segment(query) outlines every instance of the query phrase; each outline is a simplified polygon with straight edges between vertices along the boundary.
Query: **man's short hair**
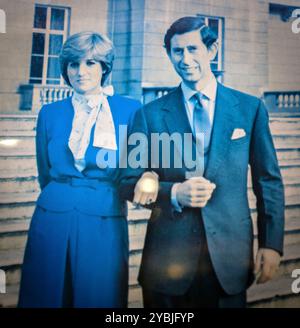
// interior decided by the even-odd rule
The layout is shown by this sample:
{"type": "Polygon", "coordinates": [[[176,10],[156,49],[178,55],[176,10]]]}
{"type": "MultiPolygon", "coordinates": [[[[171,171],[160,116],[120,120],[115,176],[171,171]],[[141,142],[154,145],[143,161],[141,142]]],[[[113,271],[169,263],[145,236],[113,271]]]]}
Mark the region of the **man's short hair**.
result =
{"type": "Polygon", "coordinates": [[[171,47],[171,41],[172,37],[176,34],[182,34],[196,30],[200,30],[200,33],[202,41],[206,46],[208,50],[213,43],[217,42],[217,36],[205,23],[203,18],[199,16],[187,16],[181,18],[177,20],[170,26],[165,35],[164,40],[164,45],[168,54],[170,53],[171,47]]]}
{"type": "Polygon", "coordinates": [[[98,33],[87,31],[77,33],[69,37],[64,44],[61,51],[60,57],[60,61],[61,73],[64,79],[69,86],[71,87],[67,72],[67,68],[69,63],[75,61],[79,61],[83,58],[87,56],[93,59],[101,64],[103,72],[101,83],[102,87],[111,72],[113,64],[114,56],[114,48],[112,42],[104,35],[98,33]]]}

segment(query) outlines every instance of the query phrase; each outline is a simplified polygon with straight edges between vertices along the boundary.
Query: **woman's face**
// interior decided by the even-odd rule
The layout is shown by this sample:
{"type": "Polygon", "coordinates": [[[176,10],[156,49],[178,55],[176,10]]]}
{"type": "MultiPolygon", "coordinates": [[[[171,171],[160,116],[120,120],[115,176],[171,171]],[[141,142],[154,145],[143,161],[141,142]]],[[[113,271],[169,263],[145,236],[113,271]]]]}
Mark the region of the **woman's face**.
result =
{"type": "Polygon", "coordinates": [[[71,85],[77,93],[85,95],[98,93],[101,86],[101,81],[103,72],[101,64],[97,61],[91,58],[86,57],[78,61],[69,62],[67,68],[67,74],[71,85]]]}

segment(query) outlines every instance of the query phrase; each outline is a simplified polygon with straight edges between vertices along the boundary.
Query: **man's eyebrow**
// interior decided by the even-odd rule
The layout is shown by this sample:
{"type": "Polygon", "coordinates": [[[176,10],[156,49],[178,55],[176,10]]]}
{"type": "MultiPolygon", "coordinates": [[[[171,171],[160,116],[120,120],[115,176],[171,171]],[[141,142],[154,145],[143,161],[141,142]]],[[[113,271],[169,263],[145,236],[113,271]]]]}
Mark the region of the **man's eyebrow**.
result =
{"type": "Polygon", "coordinates": [[[172,51],[182,50],[183,48],[184,47],[180,47],[177,46],[172,48],[174,50],[172,51]]]}
{"type": "Polygon", "coordinates": [[[197,47],[197,45],[193,45],[193,44],[186,47],[189,49],[196,49],[197,47]]]}

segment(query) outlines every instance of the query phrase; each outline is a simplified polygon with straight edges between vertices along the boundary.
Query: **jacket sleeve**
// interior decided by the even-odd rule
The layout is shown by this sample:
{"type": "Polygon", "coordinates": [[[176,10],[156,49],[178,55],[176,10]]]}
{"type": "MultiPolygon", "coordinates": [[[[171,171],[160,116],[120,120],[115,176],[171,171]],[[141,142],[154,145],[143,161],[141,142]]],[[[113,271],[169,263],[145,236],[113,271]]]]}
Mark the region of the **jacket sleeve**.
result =
{"type": "Polygon", "coordinates": [[[270,248],[276,250],[282,255],[283,251],[284,223],[284,188],[281,176],[274,146],[269,126],[269,122],[268,113],[262,101],[260,101],[256,116],[252,133],[250,156],[250,163],[251,169],[253,190],[256,197],[257,204],[257,216],[258,238],[259,248],[270,248]]]}
{"type": "Polygon", "coordinates": [[[119,170],[118,185],[119,183],[119,193],[122,198],[129,201],[133,201],[134,195],[134,189],[137,182],[141,176],[148,168],[148,142],[149,142],[147,130],[147,126],[143,110],[141,107],[132,114],[127,127],[127,136],[123,138],[125,142],[120,149],[122,162],[126,164],[126,167],[121,167],[119,170]]]}
{"type": "Polygon", "coordinates": [[[46,118],[45,107],[43,107],[39,113],[37,121],[36,136],[36,155],[38,174],[38,180],[42,190],[50,181],[50,166],[48,156],[48,143],[46,123],[46,118]]]}

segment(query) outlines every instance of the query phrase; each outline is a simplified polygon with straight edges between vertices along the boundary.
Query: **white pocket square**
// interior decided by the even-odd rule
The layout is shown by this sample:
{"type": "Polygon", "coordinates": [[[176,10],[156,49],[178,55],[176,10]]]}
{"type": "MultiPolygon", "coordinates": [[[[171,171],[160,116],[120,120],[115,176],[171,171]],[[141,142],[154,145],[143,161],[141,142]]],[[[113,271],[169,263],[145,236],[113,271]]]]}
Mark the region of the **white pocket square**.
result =
{"type": "Polygon", "coordinates": [[[242,138],[246,136],[246,133],[244,129],[241,129],[237,128],[235,129],[234,130],[232,134],[231,139],[232,140],[234,140],[242,138]]]}

